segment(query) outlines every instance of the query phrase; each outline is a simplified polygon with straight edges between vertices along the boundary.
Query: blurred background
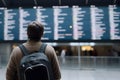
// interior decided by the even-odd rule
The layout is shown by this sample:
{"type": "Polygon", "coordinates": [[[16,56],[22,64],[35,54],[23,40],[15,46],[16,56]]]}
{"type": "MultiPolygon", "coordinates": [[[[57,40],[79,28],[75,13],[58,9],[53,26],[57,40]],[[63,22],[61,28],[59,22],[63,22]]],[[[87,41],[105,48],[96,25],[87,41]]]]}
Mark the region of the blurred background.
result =
{"type": "MultiPolygon", "coordinates": [[[[119,58],[120,52],[120,46],[119,44],[111,43],[95,43],[91,42],[93,43],[74,43],[70,44],[64,43],[46,43],[53,46],[55,50],[58,57],[58,58],[60,65],[62,76],[62,80],[97,80],[115,80],[119,80],[120,66],[120,56],[119,58]]],[[[22,43],[0,43],[0,75],[2,79],[0,80],[5,80],[5,72],[7,63],[9,59],[10,54],[13,48],[17,46],[22,43]]]]}
{"type": "Polygon", "coordinates": [[[61,74],[62,72],[62,79],[60,80],[119,80],[120,78],[119,73],[120,75],[120,0],[28,0],[0,0],[0,80],[5,80],[6,65],[7,65],[12,50],[17,46],[18,46],[23,43],[27,40],[26,29],[29,22],[36,20],[40,21],[44,25],[45,29],[44,35],[42,38],[43,43],[46,43],[54,47],[57,56],[60,64],[61,74]]]}

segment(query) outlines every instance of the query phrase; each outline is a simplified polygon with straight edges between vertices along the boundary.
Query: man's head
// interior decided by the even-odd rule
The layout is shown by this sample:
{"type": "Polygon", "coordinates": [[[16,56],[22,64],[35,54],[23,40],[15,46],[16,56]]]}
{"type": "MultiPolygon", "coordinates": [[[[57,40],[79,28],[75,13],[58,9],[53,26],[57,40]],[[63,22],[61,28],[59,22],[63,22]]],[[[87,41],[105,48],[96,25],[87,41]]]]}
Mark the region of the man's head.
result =
{"type": "Polygon", "coordinates": [[[38,21],[34,21],[32,22],[28,25],[27,32],[28,38],[33,41],[40,41],[44,31],[44,26],[40,23],[38,21]]]}

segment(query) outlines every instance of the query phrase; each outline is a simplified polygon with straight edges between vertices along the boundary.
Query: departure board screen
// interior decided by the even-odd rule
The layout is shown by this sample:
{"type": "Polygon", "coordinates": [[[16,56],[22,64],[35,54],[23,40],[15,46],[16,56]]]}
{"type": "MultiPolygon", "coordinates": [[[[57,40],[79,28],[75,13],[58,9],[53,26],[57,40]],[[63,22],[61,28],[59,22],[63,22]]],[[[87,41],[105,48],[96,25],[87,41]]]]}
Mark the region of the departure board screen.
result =
{"type": "Polygon", "coordinates": [[[65,8],[63,7],[57,8],[58,7],[54,8],[54,26],[55,32],[54,39],[57,40],[73,40],[73,34],[72,19],[72,9],[70,8],[65,8]]]}
{"type": "Polygon", "coordinates": [[[38,8],[37,11],[37,20],[43,24],[44,26],[44,34],[42,38],[42,40],[51,40],[49,41],[54,40],[54,20],[53,9],[51,8],[46,8],[48,9],[44,8],[38,8]]]}
{"type": "Polygon", "coordinates": [[[91,23],[92,37],[93,40],[110,40],[110,31],[109,33],[110,29],[110,26],[109,23],[110,25],[109,20],[109,15],[108,8],[107,7],[103,7],[91,6],[91,23]]]}
{"type": "Polygon", "coordinates": [[[110,20],[109,18],[110,22],[110,30],[111,28],[110,33],[111,39],[109,40],[120,40],[120,7],[113,6],[109,6],[109,16],[110,20]]]}
{"type": "Polygon", "coordinates": [[[71,7],[65,6],[55,6],[52,8],[45,8],[41,7],[31,8],[19,8],[14,9],[0,8],[0,41],[23,41],[28,39],[27,36],[27,27],[29,23],[36,20],[40,22],[44,25],[44,34],[42,38],[42,41],[47,41],[51,42],[56,41],[63,41],[61,42],[68,41],[72,42],[88,41],[107,41],[120,40],[120,7],[115,5],[103,6],[98,6],[93,5],[89,6],[83,6],[85,7],[75,6],[71,7]]]}
{"type": "Polygon", "coordinates": [[[90,8],[86,7],[76,7],[78,6],[72,8],[73,14],[73,39],[76,40],[90,40],[91,38],[91,30],[90,15],[90,8]]]}
{"type": "Polygon", "coordinates": [[[0,7],[0,40],[3,40],[4,38],[4,9],[1,9],[0,7]]]}
{"type": "Polygon", "coordinates": [[[17,9],[5,9],[4,12],[5,12],[4,15],[5,19],[4,20],[4,40],[19,40],[19,31],[18,33],[19,29],[19,19],[18,21],[19,17],[19,10],[17,9]]]}
{"type": "Polygon", "coordinates": [[[27,40],[27,32],[26,34],[28,24],[31,22],[36,20],[36,11],[37,10],[33,9],[28,8],[30,9],[24,9],[20,8],[19,11],[20,15],[19,16],[19,32],[18,30],[19,34],[19,40],[27,40]]]}

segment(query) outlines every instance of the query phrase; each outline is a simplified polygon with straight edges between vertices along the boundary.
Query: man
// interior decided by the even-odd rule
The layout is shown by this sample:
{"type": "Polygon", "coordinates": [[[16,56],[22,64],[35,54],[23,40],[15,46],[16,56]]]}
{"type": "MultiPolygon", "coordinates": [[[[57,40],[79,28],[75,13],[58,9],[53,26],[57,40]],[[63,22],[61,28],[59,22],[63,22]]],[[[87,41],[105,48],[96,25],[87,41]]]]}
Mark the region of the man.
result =
{"type": "MultiPolygon", "coordinates": [[[[30,52],[37,51],[39,50],[42,43],[41,40],[41,38],[43,34],[44,30],[44,26],[38,22],[36,21],[32,21],[34,22],[31,22],[28,26],[27,30],[28,40],[24,43],[23,44],[28,51],[30,52]]],[[[14,48],[11,54],[10,59],[7,66],[6,75],[6,80],[20,80],[19,71],[20,62],[23,56],[23,55],[19,47],[15,47],[17,48],[14,48]]],[[[45,51],[45,55],[46,54],[48,58],[51,63],[53,71],[53,72],[55,79],[56,80],[60,80],[61,76],[60,70],[57,57],[55,51],[53,47],[49,45],[48,44],[45,51]]]]}

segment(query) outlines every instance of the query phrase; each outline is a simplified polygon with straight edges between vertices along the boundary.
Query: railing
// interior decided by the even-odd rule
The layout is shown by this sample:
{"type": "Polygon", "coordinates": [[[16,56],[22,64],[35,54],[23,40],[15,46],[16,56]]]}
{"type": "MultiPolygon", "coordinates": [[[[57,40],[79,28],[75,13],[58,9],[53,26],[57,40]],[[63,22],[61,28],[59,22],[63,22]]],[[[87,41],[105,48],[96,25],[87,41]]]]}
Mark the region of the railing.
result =
{"type": "Polygon", "coordinates": [[[111,69],[120,69],[120,57],[107,57],[109,56],[105,57],[98,57],[94,56],[96,57],[92,56],[79,56],[81,57],[75,56],[74,57],[72,56],[73,57],[67,56],[63,58],[59,57],[58,57],[60,64],[61,68],[66,69],[95,69],[100,68],[109,69],[113,68],[111,69]]]}

